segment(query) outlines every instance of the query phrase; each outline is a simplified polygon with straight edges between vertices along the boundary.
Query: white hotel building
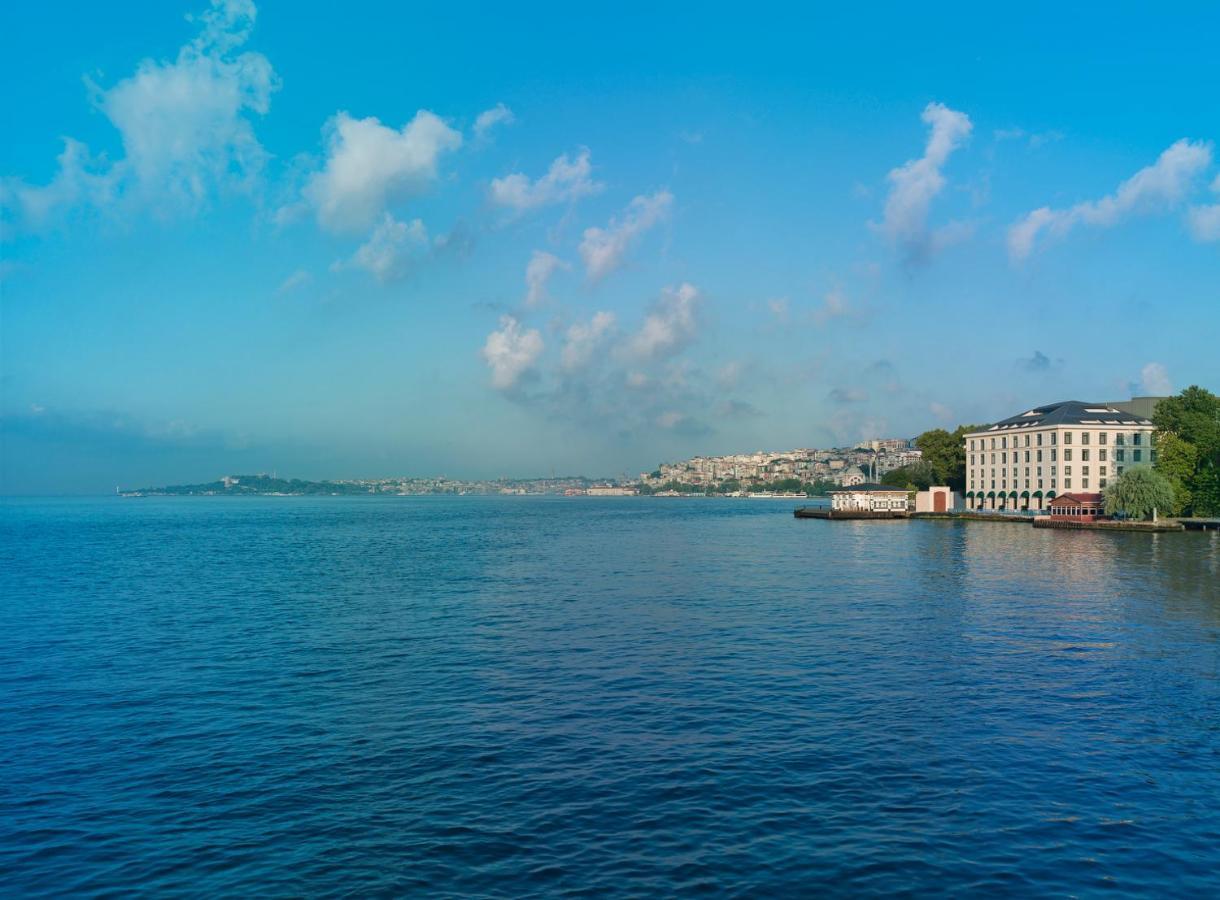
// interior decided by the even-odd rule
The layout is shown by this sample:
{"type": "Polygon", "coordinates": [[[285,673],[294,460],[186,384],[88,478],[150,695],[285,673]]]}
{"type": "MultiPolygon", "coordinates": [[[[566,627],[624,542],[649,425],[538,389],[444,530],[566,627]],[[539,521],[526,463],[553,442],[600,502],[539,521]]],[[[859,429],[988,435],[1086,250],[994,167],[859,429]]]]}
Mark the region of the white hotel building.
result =
{"type": "Polygon", "coordinates": [[[1059,493],[1097,493],[1124,471],[1125,466],[1154,461],[1153,438],[1153,422],[1110,405],[1066,401],[1032,409],[965,436],[966,468],[965,505],[971,509],[1042,510],[1059,493]]]}

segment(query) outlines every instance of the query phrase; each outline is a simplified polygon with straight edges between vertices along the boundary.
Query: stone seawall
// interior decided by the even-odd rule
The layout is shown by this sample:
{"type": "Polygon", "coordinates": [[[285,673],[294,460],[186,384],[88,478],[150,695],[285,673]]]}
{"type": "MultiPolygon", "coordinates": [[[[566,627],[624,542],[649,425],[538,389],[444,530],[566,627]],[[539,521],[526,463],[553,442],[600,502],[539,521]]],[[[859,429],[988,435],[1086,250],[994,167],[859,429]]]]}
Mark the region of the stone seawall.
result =
{"type": "Polygon", "coordinates": [[[1064,530],[1085,530],[1159,532],[1176,532],[1185,530],[1181,523],[1164,521],[1156,523],[1146,522],[1098,521],[1089,522],[1063,519],[1037,518],[1033,523],[1035,528],[1048,528],[1064,530]]]}

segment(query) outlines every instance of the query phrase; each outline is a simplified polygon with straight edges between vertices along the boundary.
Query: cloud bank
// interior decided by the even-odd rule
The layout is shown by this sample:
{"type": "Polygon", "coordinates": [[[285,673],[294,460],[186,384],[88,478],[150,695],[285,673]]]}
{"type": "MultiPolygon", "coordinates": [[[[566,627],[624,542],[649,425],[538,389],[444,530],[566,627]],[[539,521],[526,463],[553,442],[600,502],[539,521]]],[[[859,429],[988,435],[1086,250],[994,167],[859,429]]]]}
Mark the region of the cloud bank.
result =
{"type": "MultiPolygon", "coordinates": [[[[1181,139],[1163,151],[1155,163],[1142,169],[1119,185],[1115,192],[1098,200],[1082,202],[1065,209],[1042,207],[1032,211],[1008,228],[1007,243],[1010,259],[1019,262],[1031,256],[1041,235],[1061,239],[1077,226],[1114,227],[1129,218],[1167,212],[1178,206],[1188,196],[1198,177],[1212,162],[1211,144],[1181,139]]],[[[1206,235],[1208,223],[1204,220],[1201,231],[1206,235]]]]}

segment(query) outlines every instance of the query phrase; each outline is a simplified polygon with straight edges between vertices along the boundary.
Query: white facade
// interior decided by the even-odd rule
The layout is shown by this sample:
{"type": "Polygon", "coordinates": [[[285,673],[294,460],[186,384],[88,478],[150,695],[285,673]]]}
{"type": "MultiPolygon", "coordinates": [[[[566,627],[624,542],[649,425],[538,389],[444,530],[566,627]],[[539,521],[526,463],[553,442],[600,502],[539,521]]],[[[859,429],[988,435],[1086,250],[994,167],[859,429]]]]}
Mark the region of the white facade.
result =
{"type": "Polygon", "coordinates": [[[1103,404],[1094,405],[1072,402],[1031,410],[964,437],[966,460],[966,508],[1043,510],[1055,495],[1070,492],[1100,492],[1128,466],[1154,462],[1153,422],[1103,404]]]}
{"type": "Polygon", "coordinates": [[[918,492],[916,495],[915,512],[948,512],[957,508],[960,502],[960,496],[948,486],[932,486],[927,490],[918,492]]]}
{"type": "Polygon", "coordinates": [[[847,488],[831,491],[832,510],[856,512],[900,512],[904,513],[909,511],[909,499],[907,491],[901,488],[887,489],[878,488],[874,486],[867,489],[854,490],[847,488]]]}

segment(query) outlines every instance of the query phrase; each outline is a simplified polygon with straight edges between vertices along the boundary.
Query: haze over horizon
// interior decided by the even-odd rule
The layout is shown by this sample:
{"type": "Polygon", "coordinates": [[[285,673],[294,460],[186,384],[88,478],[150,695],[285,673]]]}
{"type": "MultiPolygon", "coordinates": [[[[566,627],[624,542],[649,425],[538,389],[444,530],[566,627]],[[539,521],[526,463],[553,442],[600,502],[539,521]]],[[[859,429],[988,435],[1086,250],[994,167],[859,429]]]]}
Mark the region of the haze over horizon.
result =
{"type": "Polygon", "coordinates": [[[934,19],[921,10],[776,9],[745,20],[630,7],[611,16],[565,7],[442,12],[355,1],[338,17],[320,3],[198,1],[87,8],[56,2],[7,6],[0,27],[8,138],[0,149],[0,494],[89,493],[267,470],[302,479],[444,474],[474,478],[637,472],[689,455],[838,445],[996,419],[1055,400],[1107,401],[1220,384],[1220,68],[1214,59],[1220,7],[1201,3],[1158,18],[1131,6],[1096,12],[1037,4],[1004,15],[962,5],[934,19]]]}

